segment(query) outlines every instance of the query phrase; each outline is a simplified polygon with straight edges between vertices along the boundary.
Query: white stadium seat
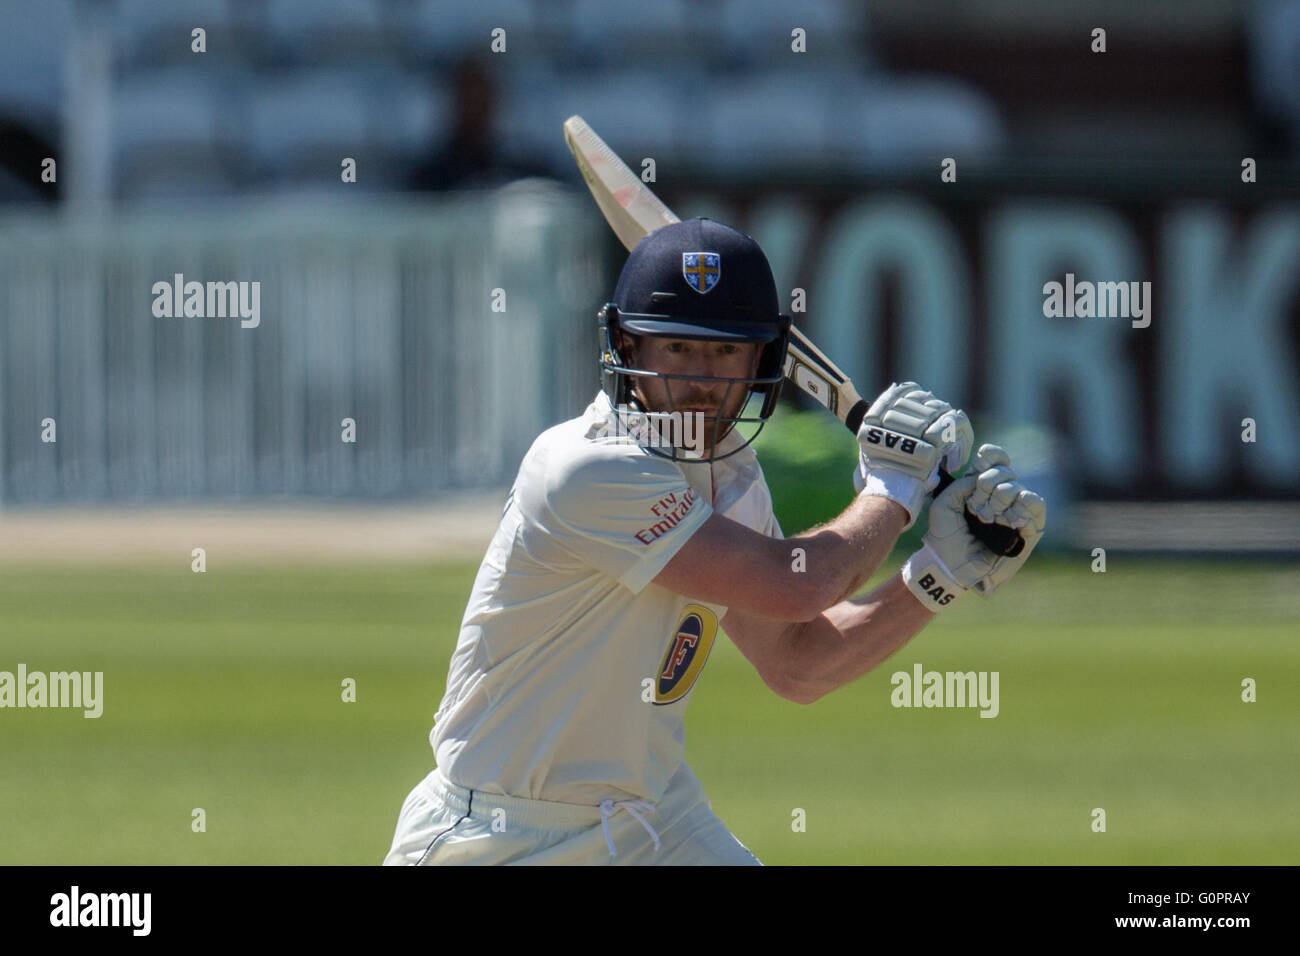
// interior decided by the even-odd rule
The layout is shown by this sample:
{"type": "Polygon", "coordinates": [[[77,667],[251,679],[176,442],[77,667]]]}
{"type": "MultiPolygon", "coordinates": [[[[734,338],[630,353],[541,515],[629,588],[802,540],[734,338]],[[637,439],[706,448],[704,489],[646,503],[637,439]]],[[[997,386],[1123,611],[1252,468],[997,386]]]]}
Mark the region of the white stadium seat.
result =
{"type": "Polygon", "coordinates": [[[111,121],[115,193],[127,197],[229,191],[240,170],[240,133],[237,120],[239,113],[234,70],[209,75],[180,67],[135,72],[114,88],[111,121]]]}
{"type": "Polygon", "coordinates": [[[389,25],[382,15],[381,5],[372,0],[267,0],[266,20],[274,47],[279,55],[301,63],[321,66],[340,65],[345,61],[369,59],[386,54],[393,39],[389,25]]]}
{"type": "Polygon", "coordinates": [[[701,104],[697,134],[683,141],[692,161],[739,170],[758,170],[775,165],[821,161],[829,136],[830,117],[826,105],[834,85],[824,76],[814,72],[788,71],[747,75],[711,85],[701,104]]]}
{"type": "Polygon", "coordinates": [[[561,75],[540,70],[513,72],[503,91],[501,133],[511,150],[536,153],[564,176],[575,170],[573,160],[563,140],[562,124],[570,115],[579,114],[628,162],[652,155],[659,162],[676,157],[683,133],[690,135],[688,97],[704,88],[697,72],[619,71],[561,75]]]}
{"type": "Polygon", "coordinates": [[[367,84],[366,93],[371,103],[369,115],[371,137],[374,143],[387,151],[415,158],[432,143],[441,141],[454,117],[450,92],[426,73],[402,71],[374,75],[367,84]]]}
{"type": "Polygon", "coordinates": [[[662,150],[670,151],[676,147],[679,117],[691,108],[689,103],[674,93],[677,84],[655,72],[635,72],[619,71],[606,74],[591,74],[572,77],[561,91],[561,100],[550,105],[550,125],[561,140],[560,127],[564,119],[575,113],[581,114],[607,142],[620,144],[619,149],[662,150]]]}
{"type": "Polygon", "coordinates": [[[250,154],[260,173],[282,180],[305,176],[312,180],[322,177],[338,179],[342,159],[364,149],[369,141],[369,98],[366,84],[349,71],[308,71],[290,73],[282,79],[264,77],[250,97],[247,121],[250,154]]]}
{"type": "Polygon", "coordinates": [[[991,99],[966,83],[946,77],[911,76],[867,78],[839,87],[832,105],[840,120],[832,125],[830,143],[833,155],[854,166],[883,171],[920,161],[936,163],[945,156],[982,157],[999,150],[1006,138],[1000,114],[991,99]]]}
{"type": "Polygon", "coordinates": [[[684,0],[656,0],[648,3],[643,0],[571,0],[568,24],[579,57],[607,66],[622,64],[633,58],[641,62],[671,63],[675,60],[688,63],[706,53],[718,41],[718,18],[713,4],[688,2],[684,0]]]}
{"type": "Polygon", "coordinates": [[[191,55],[191,31],[198,26],[206,30],[209,53],[218,52],[214,41],[231,28],[230,8],[225,0],[169,0],[163,3],[156,0],[116,0],[112,15],[112,33],[120,59],[130,62],[172,62],[191,55]]]}
{"type": "Polygon", "coordinates": [[[527,55],[538,23],[537,10],[529,0],[471,0],[453,5],[419,0],[399,16],[402,43],[409,57],[416,62],[446,64],[468,50],[489,55],[492,30],[499,27],[506,30],[507,55],[527,55]]]}
{"type": "Polygon", "coordinates": [[[69,48],[75,26],[73,4],[68,0],[43,0],[35,3],[28,0],[0,0],[0,113],[16,115],[29,121],[37,121],[50,133],[56,129],[64,78],[64,56],[69,48]]]}
{"type": "Polygon", "coordinates": [[[773,67],[775,58],[793,56],[791,30],[798,26],[806,31],[807,56],[820,58],[823,63],[828,54],[834,58],[850,58],[860,66],[865,65],[866,27],[867,16],[864,3],[852,0],[725,0],[722,4],[723,49],[729,62],[748,65],[759,69],[773,67]]]}
{"type": "Polygon", "coordinates": [[[576,109],[556,118],[567,106],[568,80],[542,61],[514,64],[511,69],[502,72],[499,89],[496,137],[504,149],[512,154],[533,155],[562,169],[569,156],[562,137],[561,124],[576,109]]]}

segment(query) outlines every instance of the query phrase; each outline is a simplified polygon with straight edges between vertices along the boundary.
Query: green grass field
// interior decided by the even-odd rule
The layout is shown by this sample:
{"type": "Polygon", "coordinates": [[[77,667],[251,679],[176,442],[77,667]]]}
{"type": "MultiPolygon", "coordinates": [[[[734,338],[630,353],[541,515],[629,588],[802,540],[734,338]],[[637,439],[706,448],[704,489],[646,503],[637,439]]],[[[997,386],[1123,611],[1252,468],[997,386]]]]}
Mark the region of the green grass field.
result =
{"type": "MultiPolygon", "coordinates": [[[[1091,574],[1086,557],[1036,556],[1019,578],[990,602],[969,595],[878,670],[807,708],[786,702],[769,692],[731,644],[720,641],[696,689],[688,718],[688,757],[720,817],[768,864],[826,863],[1297,864],[1300,858],[1300,643],[1300,569],[1293,565],[1135,561],[1113,555],[1106,574],[1091,574]],[[889,675],[919,662],[927,669],[999,671],[1001,715],[987,720],[971,709],[894,709],[889,675]],[[1258,703],[1240,701],[1244,677],[1258,681],[1258,703]],[[1094,807],[1107,811],[1107,833],[1089,829],[1094,807]],[[806,833],[791,830],[795,807],[806,812],[806,833]]],[[[175,568],[0,568],[0,670],[104,670],[104,715],[95,721],[69,710],[0,710],[0,864],[376,864],[387,850],[401,800],[432,764],[427,735],[476,565],[229,569],[194,575],[182,562],[175,568]],[[206,833],[191,832],[191,810],[206,810],[206,833]],[[345,676],[357,681],[356,703],[339,698],[345,676]]]]}

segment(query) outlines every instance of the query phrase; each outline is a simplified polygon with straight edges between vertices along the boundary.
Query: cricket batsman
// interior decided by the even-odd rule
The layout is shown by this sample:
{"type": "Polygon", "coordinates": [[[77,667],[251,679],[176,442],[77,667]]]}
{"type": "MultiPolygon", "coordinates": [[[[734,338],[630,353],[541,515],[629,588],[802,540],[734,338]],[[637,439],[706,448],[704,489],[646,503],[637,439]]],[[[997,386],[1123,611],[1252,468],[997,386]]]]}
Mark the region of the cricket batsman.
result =
{"type": "Polygon", "coordinates": [[[860,427],[856,498],[834,521],[784,539],[757,458],[737,425],[764,423],[776,409],[791,318],[780,313],[772,270],[754,239],[711,220],[694,218],[647,234],[630,254],[602,316],[601,390],[582,415],[542,432],[524,458],[474,583],[430,738],[437,766],[411,790],[401,809],[386,864],[759,864],[716,815],[684,757],[684,713],[720,630],[724,630],[775,694],[806,705],[874,668],[970,589],[988,596],[1017,573],[1040,539],[1046,519],[1043,499],[1021,485],[1003,449],[985,444],[970,470],[931,502],[924,544],[894,576],[864,597],[852,598],[921,513],[939,481],[940,466],[956,474],[970,457],[974,437],[966,414],[911,382],[892,385],[876,398],[860,427]],[[978,518],[1018,528],[1026,544],[1016,557],[998,557],[970,534],[962,512],[968,507],[978,518]]]}

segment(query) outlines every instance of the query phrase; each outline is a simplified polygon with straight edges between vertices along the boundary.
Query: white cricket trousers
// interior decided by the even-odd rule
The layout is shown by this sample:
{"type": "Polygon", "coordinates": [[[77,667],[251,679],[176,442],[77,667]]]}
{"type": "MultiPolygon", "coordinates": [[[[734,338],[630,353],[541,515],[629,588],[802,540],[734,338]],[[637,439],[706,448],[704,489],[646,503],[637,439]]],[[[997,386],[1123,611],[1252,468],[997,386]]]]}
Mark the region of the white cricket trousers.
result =
{"type": "Polygon", "coordinates": [[[683,761],[658,806],[639,801],[604,802],[600,807],[515,798],[466,789],[451,783],[436,768],[411,791],[401,809],[391,849],[383,862],[389,865],[762,865],[714,814],[697,778],[683,761]]]}

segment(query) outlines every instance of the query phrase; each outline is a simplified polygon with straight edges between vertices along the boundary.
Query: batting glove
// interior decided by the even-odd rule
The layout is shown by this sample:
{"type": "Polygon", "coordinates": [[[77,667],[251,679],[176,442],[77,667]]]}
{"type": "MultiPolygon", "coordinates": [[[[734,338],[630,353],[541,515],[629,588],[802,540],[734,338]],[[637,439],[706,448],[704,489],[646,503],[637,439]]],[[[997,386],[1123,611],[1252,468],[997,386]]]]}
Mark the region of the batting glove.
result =
{"type": "Polygon", "coordinates": [[[970,475],[953,482],[933,503],[922,548],[911,557],[901,570],[906,585],[927,608],[936,611],[949,606],[963,592],[972,588],[986,598],[1019,571],[1043,535],[1047,508],[1041,496],[1024,488],[1011,468],[1008,454],[999,446],[985,443],[976,454],[970,475]],[[1015,558],[995,554],[970,533],[963,513],[968,507],[979,519],[1018,528],[1025,545],[1015,558]]]}
{"type": "Polygon", "coordinates": [[[894,383],[878,396],[866,413],[858,433],[860,459],[854,482],[859,494],[889,497],[908,511],[907,530],[914,524],[928,496],[938,484],[940,464],[951,474],[965,465],[973,443],[973,430],[966,414],[912,382],[894,383]]]}

